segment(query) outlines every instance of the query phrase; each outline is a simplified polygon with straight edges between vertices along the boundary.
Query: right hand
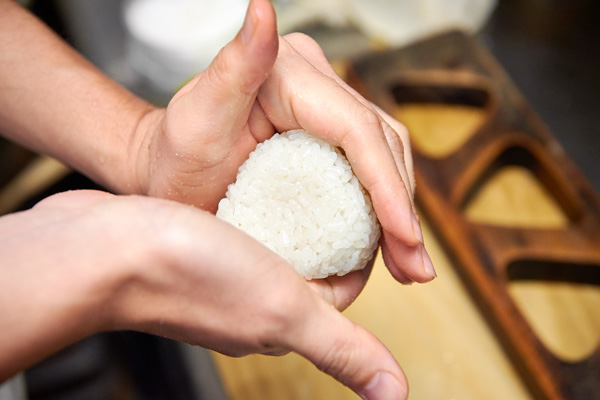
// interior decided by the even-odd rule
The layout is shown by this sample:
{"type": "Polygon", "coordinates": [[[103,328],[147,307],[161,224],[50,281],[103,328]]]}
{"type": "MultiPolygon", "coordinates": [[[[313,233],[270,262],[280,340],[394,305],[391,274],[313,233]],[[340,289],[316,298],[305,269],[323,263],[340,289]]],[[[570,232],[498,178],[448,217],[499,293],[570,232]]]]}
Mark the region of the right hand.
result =
{"type": "Polygon", "coordinates": [[[0,345],[4,355],[0,365],[0,378],[7,377],[66,345],[93,333],[106,330],[132,329],[159,335],[201,346],[232,356],[240,356],[251,353],[281,354],[291,351],[301,354],[317,366],[367,399],[403,399],[406,395],[407,380],[390,352],[369,332],[345,318],[330,303],[346,305],[352,299],[344,299],[345,294],[321,286],[317,289],[298,275],[285,261],[242,232],[206,212],[168,200],[132,196],[121,197],[95,191],[74,191],[53,196],[41,202],[31,210],[0,218],[0,251],[7,263],[0,271],[0,281],[7,283],[0,297],[0,345]]]}
{"type": "MultiPolygon", "coordinates": [[[[132,147],[140,150],[128,155],[136,166],[132,186],[137,193],[184,202],[214,213],[229,184],[234,182],[239,168],[256,146],[279,132],[295,129],[305,129],[321,139],[343,149],[356,175],[370,195],[375,211],[383,229],[381,245],[384,260],[391,274],[401,283],[427,282],[435,278],[434,268],[424,246],[422,232],[413,202],[414,182],[409,140],[406,128],[358,94],[336,75],[316,42],[305,35],[297,34],[278,37],[274,10],[267,0],[253,0],[249,6],[245,22],[239,34],[225,46],[207,69],[198,74],[174,96],[166,109],[155,109],[143,118],[134,136],[141,144],[132,147]]],[[[115,178],[128,176],[115,171],[115,178]]]]}

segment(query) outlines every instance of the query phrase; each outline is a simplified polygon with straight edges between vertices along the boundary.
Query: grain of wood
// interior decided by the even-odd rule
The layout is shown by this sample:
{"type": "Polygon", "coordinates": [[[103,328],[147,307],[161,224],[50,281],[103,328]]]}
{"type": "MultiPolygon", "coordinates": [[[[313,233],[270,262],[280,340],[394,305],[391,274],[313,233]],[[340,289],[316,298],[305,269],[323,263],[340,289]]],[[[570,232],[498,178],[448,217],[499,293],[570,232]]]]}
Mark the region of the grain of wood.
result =
{"type": "MultiPolygon", "coordinates": [[[[373,332],[392,352],[406,371],[411,386],[411,399],[517,400],[531,398],[498,342],[456,274],[453,265],[424,220],[424,234],[429,252],[438,272],[437,280],[424,285],[403,286],[393,281],[379,257],[376,262],[372,277],[361,295],[344,315],[373,332]]],[[[545,345],[557,355],[566,359],[579,359],[597,346],[600,335],[600,296],[599,287],[535,282],[515,282],[510,285],[511,294],[545,345]]],[[[296,400],[313,399],[356,399],[355,395],[297,355],[279,357],[251,356],[235,360],[215,353],[214,359],[231,400],[286,399],[296,400]]],[[[474,199],[466,213],[482,222],[510,225],[526,224],[552,228],[566,225],[566,218],[549,194],[531,173],[517,168],[504,171],[490,179],[474,199]]],[[[434,106],[427,104],[425,108],[405,107],[397,115],[409,125],[414,144],[438,157],[449,154],[463,143],[481,122],[481,114],[472,108],[460,111],[460,106],[440,106],[437,113],[434,106]]]]}
{"type": "MultiPolygon", "coordinates": [[[[371,278],[362,294],[344,313],[347,317],[370,330],[387,346],[404,368],[409,380],[412,399],[451,399],[480,400],[529,399],[528,395],[505,355],[454,272],[450,262],[426,224],[423,233],[439,277],[430,284],[403,286],[392,279],[379,256],[371,278]]],[[[354,394],[332,379],[319,371],[309,362],[294,354],[278,358],[254,355],[238,359],[231,358],[214,353],[214,359],[231,400],[286,399],[294,400],[323,399],[357,399],[354,394]]]]}

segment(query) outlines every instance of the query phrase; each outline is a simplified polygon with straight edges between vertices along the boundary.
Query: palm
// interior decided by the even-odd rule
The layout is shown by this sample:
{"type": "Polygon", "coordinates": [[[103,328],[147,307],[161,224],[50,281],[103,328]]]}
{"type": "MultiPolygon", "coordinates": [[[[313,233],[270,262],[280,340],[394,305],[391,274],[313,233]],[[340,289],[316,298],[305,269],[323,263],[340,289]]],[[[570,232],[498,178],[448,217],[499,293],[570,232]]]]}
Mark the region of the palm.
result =
{"type": "Polygon", "coordinates": [[[186,95],[174,98],[164,116],[163,129],[158,134],[152,146],[150,172],[150,194],[182,202],[196,206],[212,213],[216,212],[219,202],[225,195],[228,185],[234,182],[239,168],[255,148],[259,137],[272,134],[273,128],[263,127],[262,132],[255,133],[251,129],[254,117],[250,115],[238,115],[232,118],[232,124],[212,124],[205,121],[185,121],[185,109],[189,106],[186,95]]]}
{"type": "MultiPolygon", "coordinates": [[[[258,143],[268,139],[276,130],[305,129],[331,144],[343,148],[356,175],[371,196],[375,210],[383,228],[382,254],[394,277],[402,282],[426,282],[436,275],[425,266],[426,257],[419,224],[412,205],[413,190],[411,160],[406,131],[397,122],[373,106],[339,79],[316,44],[304,35],[290,35],[278,38],[274,15],[267,3],[259,3],[268,8],[261,12],[261,23],[256,25],[251,41],[244,40],[243,31],[223,49],[207,69],[195,77],[174,96],[166,111],[161,110],[146,132],[148,138],[142,150],[147,152],[136,165],[143,175],[139,177],[140,192],[183,202],[215,213],[230,183],[234,182],[238,169],[258,143]]],[[[351,278],[325,281],[332,286],[350,286],[351,278]]]]}

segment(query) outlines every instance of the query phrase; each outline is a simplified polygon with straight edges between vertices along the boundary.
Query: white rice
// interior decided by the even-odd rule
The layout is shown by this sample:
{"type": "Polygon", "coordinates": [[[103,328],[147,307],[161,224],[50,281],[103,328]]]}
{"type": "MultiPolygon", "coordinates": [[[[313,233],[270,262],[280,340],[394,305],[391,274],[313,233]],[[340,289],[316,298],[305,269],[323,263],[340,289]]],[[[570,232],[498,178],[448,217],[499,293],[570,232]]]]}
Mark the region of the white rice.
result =
{"type": "Polygon", "coordinates": [[[284,258],[306,279],[323,278],[332,275],[343,275],[365,267],[377,248],[380,229],[370,198],[354,174],[345,156],[336,148],[302,130],[294,130],[279,134],[260,144],[240,168],[235,182],[229,186],[225,197],[219,204],[217,216],[244,231],[284,258]]]}

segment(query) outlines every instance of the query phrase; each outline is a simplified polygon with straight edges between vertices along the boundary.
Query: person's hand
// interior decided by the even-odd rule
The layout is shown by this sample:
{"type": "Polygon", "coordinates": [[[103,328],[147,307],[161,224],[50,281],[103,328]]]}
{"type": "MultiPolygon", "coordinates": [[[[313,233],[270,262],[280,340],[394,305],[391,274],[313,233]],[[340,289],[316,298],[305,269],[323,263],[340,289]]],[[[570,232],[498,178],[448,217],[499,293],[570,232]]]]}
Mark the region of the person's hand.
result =
{"type": "Polygon", "coordinates": [[[280,258],[250,237],[206,212],[173,201],[137,196],[121,197],[94,191],[74,191],[48,197],[30,210],[0,218],[0,251],[3,257],[3,266],[0,270],[0,346],[3,350],[0,366],[0,381],[65,346],[93,333],[108,330],[134,329],[183,341],[235,356],[251,353],[279,354],[295,351],[367,399],[402,399],[406,397],[406,380],[400,368],[388,350],[370,333],[342,316],[330,303],[341,301],[344,293],[325,293],[323,287],[316,291],[280,258]]]}
{"type": "Polygon", "coordinates": [[[382,251],[385,261],[395,279],[404,283],[429,281],[436,276],[423,244],[421,229],[413,204],[414,181],[407,132],[402,125],[365,100],[336,76],[317,44],[305,35],[294,34],[281,38],[277,37],[275,15],[271,5],[265,0],[255,0],[250,3],[243,29],[219,54],[209,68],[197,75],[173,97],[166,111],[158,109],[146,115],[139,125],[136,142],[140,151],[136,161],[138,192],[191,204],[214,213],[228,186],[234,181],[239,167],[258,144],[278,132],[302,128],[344,150],[358,178],[371,195],[376,213],[383,227],[382,251]]]}

